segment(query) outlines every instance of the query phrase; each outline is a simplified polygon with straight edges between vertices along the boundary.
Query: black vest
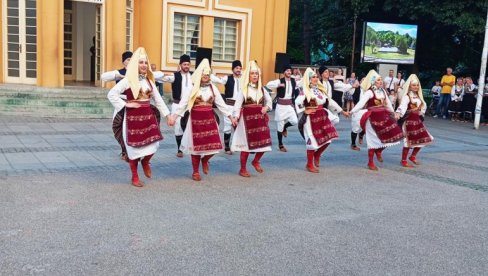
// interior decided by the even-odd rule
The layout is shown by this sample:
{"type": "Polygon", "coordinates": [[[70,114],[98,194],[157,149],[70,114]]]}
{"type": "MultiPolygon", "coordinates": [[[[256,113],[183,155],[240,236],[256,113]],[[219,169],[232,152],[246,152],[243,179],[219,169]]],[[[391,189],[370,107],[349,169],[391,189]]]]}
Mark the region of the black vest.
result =
{"type": "Polygon", "coordinates": [[[231,98],[234,96],[234,91],[235,81],[236,81],[233,75],[232,74],[228,76],[227,81],[225,85],[225,92],[223,96],[224,96],[224,99],[231,98]]]}
{"type": "Polygon", "coordinates": [[[181,72],[175,72],[174,75],[174,82],[171,84],[172,88],[172,96],[173,100],[181,100],[182,84],[182,76],[181,72]]]}
{"type": "MultiPolygon", "coordinates": [[[[127,69],[123,68],[118,70],[119,74],[125,76],[126,72],[126,70],[127,69]]],[[[121,79],[119,80],[114,81],[117,83],[118,83],[121,79]]]]}
{"type": "MultiPolygon", "coordinates": [[[[277,97],[280,98],[284,98],[286,93],[286,83],[285,78],[281,78],[280,81],[281,84],[285,84],[285,87],[278,87],[277,90],[277,97]]],[[[296,90],[296,82],[294,78],[290,78],[292,86],[292,100],[296,100],[295,99],[298,95],[298,90],[296,90]]]]}

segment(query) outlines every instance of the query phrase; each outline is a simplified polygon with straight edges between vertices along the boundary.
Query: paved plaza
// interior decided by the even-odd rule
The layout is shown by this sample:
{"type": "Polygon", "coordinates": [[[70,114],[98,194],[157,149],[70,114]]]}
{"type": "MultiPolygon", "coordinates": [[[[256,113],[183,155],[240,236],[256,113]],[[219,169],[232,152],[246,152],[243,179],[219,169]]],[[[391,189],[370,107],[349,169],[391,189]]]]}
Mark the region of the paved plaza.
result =
{"type": "Polygon", "coordinates": [[[435,143],[421,151],[418,158],[423,164],[413,169],[400,167],[401,145],[386,149],[379,173],[366,170],[367,152],[364,144],[359,152],[350,150],[350,120],[342,118],[338,127],[340,139],[332,143],[322,159],[319,175],[305,172],[305,145],[295,126],[284,141],[289,153],[277,152],[276,129],[272,121],[274,152],[264,155],[262,162],[265,173],[257,174],[250,166],[251,178],[238,177],[239,156],[220,154],[211,159],[209,175],[200,182],[192,181],[190,157],[175,158],[175,141],[171,130],[165,125],[163,129],[164,140],[152,161],[153,179],[144,179],[146,186],[142,188],[131,187],[129,165],[119,159],[119,148],[112,135],[110,120],[32,118],[13,116],[0,116],[0,275],[488,275],[488,126],[474,131],[471,124],[428,118],[425,123],[435,138],[435,143]]]}

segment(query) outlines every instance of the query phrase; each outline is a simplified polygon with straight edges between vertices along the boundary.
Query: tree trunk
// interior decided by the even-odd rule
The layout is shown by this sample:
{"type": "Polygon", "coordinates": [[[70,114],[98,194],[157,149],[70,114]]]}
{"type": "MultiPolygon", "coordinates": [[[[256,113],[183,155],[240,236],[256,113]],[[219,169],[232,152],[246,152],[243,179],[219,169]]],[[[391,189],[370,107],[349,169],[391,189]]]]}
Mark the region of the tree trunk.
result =
{"type": "Polygon", "coordinates": [[[303,3],[303,40],[304,54],[304,58],[305,64],[311,64],[310,43],[310,32],[311,28],[310,23],[309,4],[309,0],[304,0],[303,3]]]}

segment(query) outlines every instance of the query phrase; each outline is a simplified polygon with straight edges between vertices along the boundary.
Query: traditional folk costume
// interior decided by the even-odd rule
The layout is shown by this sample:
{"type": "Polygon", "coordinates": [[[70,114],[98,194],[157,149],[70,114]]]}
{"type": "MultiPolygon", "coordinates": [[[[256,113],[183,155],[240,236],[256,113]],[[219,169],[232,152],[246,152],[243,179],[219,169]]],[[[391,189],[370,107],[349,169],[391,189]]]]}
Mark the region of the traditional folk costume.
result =
{"type": "Polygon", "coordinates": [[[353,116],[353,120],[360,120],[361,127],[365,132],[366,140],[368,148],[368,167],[372,170],[378,170],[373,160],[375,152],[379,162],[383,162],[382,151],[387,147],[398,144],[403,137],[402,131],[393,117],[393,109],[386,91],[381,87],[375,86],[375,81],[382,77],[376,71],[371,70],[361,84],[361,88],[365,91],[357,105],[350,111],[352,114],[360,112],[365,107],[369,110],[359,118],[353,116]]]}
{"type": "MultiPolygon", "coordinates": [[[[298,94],[297,86],[296,82],[294,78],[288,78],[283,77],[283,78],[271,81],[267,83],[266,87],[270,89],[276,89],[277,93],[275,99],[276,104],[275,111],[275,120],[277,123],[277,134],[279,146],[280,151],[287,152],[287,150],[284,146],[282,141],[283,137],[287,137],[287,128],[291,126],[296,125],[298,121],[297,115],[294,109],[294,102],[298,94]]],[[[292,69],[289,65],[285,67],[283,71],[290,70],[292,69]]]]}
{"type": "MultiPolygon", "coordinates": [[[[174,75],[164,76],[162,79],[163,82],[171,83],[172,91],[172,102],[171,110],[172,114],[175,114],[181,100],[183,94],[190,94],[192,87],[192,76],[190,72],[186,73],[179,71],[172,74],[174,75]]],[[[174,128],[175,137],[177,145],[177,157],[183,157],[183,153],[180,148],[184,130],[181,125],[181,118],[177,116],[174,128]]],[[[180,57],[179,65],[185,62],[191,63],[190,56],[185,54],[180,57]]]]}
{"type": "Polygon", "coordinates": [[[159,147],[159,142],[163,139],[160,129],[158,118],[161,114],[167,117],[170,113],[167,107],[156,88],[153,75],[148,64],[147,75],[139,75],[139,62],[143,61],[150,65],[144,48],[138,48],[134,54],[128,66],[126,77],[116,84],[108,93],[108,98],[117,112],[125,108],[122,131],[123,140],[126,148],[132,175],[132,185],[139,187],[143,187],[143,182],[139,180],[137,169],[138,163],[140,159],[146,177],[151,177],[150,159],[159,147]],[[133,108],[126,107],[127,102],[121,99],[121,95],[126,95],[128,103],[134,102],[139,104],[141,107],[133,108]],[[150,99],[154,100],[157,110],[151,109],[150,99]]]}
{"type": "MultiPolygon", "coordinates": [[[[232,107],[234,106],[239,93],[241,93],[241,82],[240,84],[241,77],[234,74],[230,74],[230,75],[219,78],[214,75],[211,76],[211,81],[214,83],[221,84],[225,86],[225,91],[223,95],[225,102],[228,106],[232,107]]],[[[224,117],[224,134],[225,154],[232,154],[230,146],[231,137],[233,128],[232,123],[228,117],[224,117]]],[[[242,67],[241,61],[237,60],[232,62],[232,71],[237,67],[242,67]]]]}
{"type": "Polygon", "coordinates": [[[306,142],[307,156],[307,160],[306,169],[311,172],[319,173],[320,159],[321,155],[326,149],[332,141],[338,138],[338,133],[332,122],[331,118],[337,116],[332,113],[338,113],[342,112],[342,108],[331,98],[331,91],[327,91],[325,87],[320,82],[316,73],[308,67],[302,79],[303,91],[297,98],[295,102],[297,113],[303,113],[299,123],[299,129],[306,142]],[[317,77],[317,85],[311,85],[311,77],[317,77]],[[310,114],[306,114],[304,110],[315,110],[310,114]],[[329,109],[324,108],[325,104],[329,109]]]}
{"type": "Polygon", "coordinates": [[[250,175],[246,168],[247,162],[250,152],[255,152],[255,157],[252,163],[257,172],[262,173],[263,170],[260,164],[260,160],[264,154],[264,152],[271,151],[271,138],[269,126],[268,127],[269,119],[267,112],[263,114],[263,108],[267,111],[272,110],[272,101],[268,92],[262,87],[260,70],[255,61],[250,61],[241,79],[242,90],[238,93],[234,109],[234,117],[239,118],[239,121],[234,133],[231,147],[232,151],[240,151],[240,163],[241,167],[239,173],[242,177],[249,177],[250,175]],[[249,76],[251,72],[257,72],[260,76],[257,84],[250,83],[249,76]]]}
{"type": "Polygon", "coordinates": [[[463,112],[462,107],[463,98],[465,93],[464,89],[465,89],[464,85],[460,85],[456,84],[452,87],[451,92],[451,100],[449,104],[448,110],[453,113],[451,120],[459,120],[460,118],[460,114],[463,112]]]}
{"type": "Polygon", "coordinates": [[[422,116],[423,117],[427,108],[427,106],[423,98],[420,82],[415,74],[412,74],[405,83],[403,87],[402,92],[399,96],[400,102],[399,106],[396,111],[402,118],[403,123],[402,128],[404,135],[404,147],[403,147],[401,164],[405,167],[412,167],[412,165],[408,164],[407,157],[410,148],[413,148],[412,154],[409,158],[414,164],[418,165],[419,163],[416,158],[417,153],[419,152],[421,148],[433,142],[433,138],[427,130],[423,122],[422,116]],[[418,92],[411,91],[410,86],[412,84],[418,84],[419,88],[418,92]],[[408,91],[407,94],[403,92],[408,91]]]}
{"type": "Polygon", "coordinates": [[[175,111],[176,116],[184,117],[185,111],[189,111],[188,121],[186,125],[181,142],[181,150],[187,154],[191,154],[193,170],[192,178],[196,181],[200,181],[201,177],[199,173],[199,165],[201,160],[203,173],[208,175],[209,167],[208,160],[223,148],[221,138],[220,138],[218,125],[212,108],[213,104],[227,117],[232,116],[232,109],[226,105],[217,87],[210,83],[210,68],[208,59],[204,58],[192,76],[193,87],[191,91],[184,90],[181,96],[181,100],[175,111]],[[209,75],[209,82],[205,84],[200,82],[203,75],[209,75]]]}

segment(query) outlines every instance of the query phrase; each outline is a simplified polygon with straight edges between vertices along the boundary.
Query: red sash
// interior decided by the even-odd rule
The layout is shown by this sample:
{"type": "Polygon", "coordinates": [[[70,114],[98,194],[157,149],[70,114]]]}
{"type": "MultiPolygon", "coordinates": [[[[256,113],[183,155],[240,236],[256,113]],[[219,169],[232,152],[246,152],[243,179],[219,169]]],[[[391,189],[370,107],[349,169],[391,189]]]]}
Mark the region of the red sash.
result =
{"type": "Polygon", "coordinates": [[[200,152],[205,151],[219,150],[223,148],[222,143],[220,137],[218,126],[214,115],[213,110],[211,105],[198,105],[193,107],[190,113],[191,122],[192,126],[193,138],[193,145],[194,151],[200,152]]]}
{"type": "Polygon", "coordinates": [[[307,115],[309,116],[313,135],[319,146],[321,146],[328,142],[332,139],[339,137],[337,132],[334,126],[329,119],[327,111],[321,106],[319,106],[315,113],[307,115]]]}
{"type": "Polygon", "coordinates": [[[373,107],[368,110],[362,117],[360,122],[362,130],[366,130],[365,125],[367,120],[369,119],[372,127],[375,132],[382,143],[391,143],[399,141],[403,138],[403,133],[394,118],[390,116],[390,112],[384,107],[373,107]]]}
{"type": "Polygon", "coordinates": [[[162,137],[157,119],[150,105],[149,99],[145,101],[137,101],[141,106],[138,108],[126,108],[126,117],[127,139],[127,145],[134,147],[141,147],[163,139],[162,137]]]}
{"type": "Polygon", "coordinates": [[[410,111],[408,115],[405,120],[405,125],[406,135],[409,146],[416,146],[429,144],[432,142],[432,138],[426,129],[422,121],[421,122],[419,111],[410,111]]]}
{"type": "Polygon", "coordinates": [[[261,110],[264,106],[255,104],[249,104],[243,106],[242,111],[242,115],[244,122],[249,150],[266,147],[272,145],[269,126],[268,127],[269,118],[267,114],[262,114],[261,110]]]}

